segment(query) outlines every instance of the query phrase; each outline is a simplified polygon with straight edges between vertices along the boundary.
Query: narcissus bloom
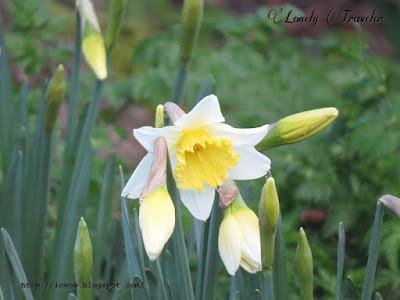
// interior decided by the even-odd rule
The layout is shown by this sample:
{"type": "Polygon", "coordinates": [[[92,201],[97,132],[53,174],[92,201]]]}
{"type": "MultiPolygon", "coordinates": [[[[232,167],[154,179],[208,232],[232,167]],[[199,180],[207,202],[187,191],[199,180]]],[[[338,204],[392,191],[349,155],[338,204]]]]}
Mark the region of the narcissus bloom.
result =
{"type": "Polygon", "coordinates": [[[259,220],[255,214],[244,202],[239,193],[237,197],[233,202],[233,203],[224,210],[225,215],[219,230],[218,245],[220,256],[229,274],[233,276],[239,267],[240,266],[250,273],[255,273],[261,270],[261,248],[260,239],[259,220]]]}
{"type": "Polygon", "coordinates": [[[224,123],[225,119],[222,115],[217,97],[213,95],[209,95],[199,102],[188,114],[184,114],[174,122],[173,126],[158,128],[146,126],[134,130],[133,135],[148,152],[136,169],[123,191],[121,195],[133,199],[139,198],[149,174],[154,155],[154,140],[158,137],[162,136],[166,139],[172,167],[177,186],[179,189],[182,202],[197,219],[206,220],[210,214],[215,196],[215,189],[224,183],[227,178],[239,180],[246,180],[258,178],[265,175],[270,168],[270,162],[269,158],[256,151],[255,147],[267,134],[269,125],[248,129],[236,129],[224,123]]]}

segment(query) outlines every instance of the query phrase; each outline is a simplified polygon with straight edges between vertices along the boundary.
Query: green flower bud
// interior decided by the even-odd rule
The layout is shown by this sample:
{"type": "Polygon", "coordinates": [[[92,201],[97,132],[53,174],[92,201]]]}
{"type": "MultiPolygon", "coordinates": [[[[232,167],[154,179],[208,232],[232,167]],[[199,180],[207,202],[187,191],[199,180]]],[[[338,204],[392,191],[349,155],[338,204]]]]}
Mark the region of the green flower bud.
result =
{"type": "Polygon", "coordinates": [[[105,40],[105,44],[108,51],[114,47],[116,39],[120,30],[121,23],[124,15],[127,3],[127,0],[111,0],[109,6],[109,13],[108,22],[105,40]]]}
{"type": "Polygon", "coordinates": [[[59,65],[56,70],[53,76],[48,85],[46,96],[45,125],[46,131],[49,135],[52,131],[56,122],[63,98],[64,99],[65,91],[64,69],[63,65],[59,65]]]}
{"type": "Polygon", "coordinates": [[[107,72],[106,51],[103,38],[101,34],[100,28],[93,6],[92,2],[89,0],[78,0],[77,5],[81,16],[82,28],[82,50],[85,58],[88,64],[92,69],[98,79],[103,80],[107,77],[107,72]]]}
{"type": "Polygon", "coordinates": [[[325,108],[312,110],[303,112],[288,116],[271,125],[267,136],[256,146],[260,151],[279,146],[298,142],[308,138],[319,132],[332,122],[338,115],[338,109],[331,107],[329,108],[325,108]]]}
{"type": "Polygon", "coordinates": [[[182,27],[182,31],[180,47],[180,60],[183,68],[187,68],[191,60],[198,36],[199,31],[203,15],[203,0],[185,0],[182,13],[182,22],[181,20],[182,27]]]}
{"type": "Polygon", "coordinates": [[[83,283],[93,282],[93,259],[92,246],[87,225],[82,216],[78,226],[77,234],[74,251],[74,257],[75,277],[78,284],[78,298],[81,300],[85,300],[92,299],[92,288],[82,288],[83,283]]]}
{"type": "Polygon", "coordinates": [[[313,264],[312,253],[308,243],[306,235],[302,227],[301,229],[300,227],[298,243],[296,252],[295,263],[298,276],[300,284],[300,289],[303,300],[313,300],[313,264]]]}
{"type": "Polygon", "coordinates": [[[164,106],[160,104],[161,105],[158,105],[156,109],[155,122],[155,128],[160,128],[164,127],[164,106]]]}
{"type": "Polygon", "coordinates": [[[263,187],[259,204],[259,217],[260,223],[261,245],[261,254],[263,266],[265,268],[272,268],[274,256],[274,252],[276,231],[279,215],[279,201],[275,184],[275,180],[270,176],[263,187]]]}

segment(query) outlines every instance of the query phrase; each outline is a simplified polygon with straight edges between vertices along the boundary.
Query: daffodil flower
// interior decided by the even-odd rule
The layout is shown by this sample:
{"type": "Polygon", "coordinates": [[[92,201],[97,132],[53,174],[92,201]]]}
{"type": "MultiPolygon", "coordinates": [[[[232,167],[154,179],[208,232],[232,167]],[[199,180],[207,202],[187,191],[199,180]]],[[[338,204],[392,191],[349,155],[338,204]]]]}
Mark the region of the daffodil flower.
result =
{"type": "Polygon", "coordinates": [[[154,140],[158,137],[162,136],[166,139],[175,180],[180,192],[180,197],[183,203],[195,218],[206,221],[210,214],[215,196],[215,189],[224,183],[227,178],[239,180],[248,180],[258,178],[265,175],[270,168],[270,159],[257,151],[254,146],[258,144],[267,134],[269,125],[248,129],[238,129],[225,124],[216,95],[209,95],[200,101],[188,114],[184,114],[174,122],[173,126],[168,126],[161,128],[156,128],[145,126],[133,131],[134,136],[148,152],[136,169],[122,192],[122,196],[134,199],[139,198],[149,175],[151,165],[154,155],[154,140]]]}
{"type": "Polygon", "coordinates": [[[229,274],[233,276],[239,267],[240,266],[250,273],[255,273],[261,270],[262,265],[261,260],[261,248],[260,239],[259,220],[255,214],[244,202],[239,193],[235,200],[224,211],[225,215],[219,230],[218,245],[220,256],[229,274]]]}

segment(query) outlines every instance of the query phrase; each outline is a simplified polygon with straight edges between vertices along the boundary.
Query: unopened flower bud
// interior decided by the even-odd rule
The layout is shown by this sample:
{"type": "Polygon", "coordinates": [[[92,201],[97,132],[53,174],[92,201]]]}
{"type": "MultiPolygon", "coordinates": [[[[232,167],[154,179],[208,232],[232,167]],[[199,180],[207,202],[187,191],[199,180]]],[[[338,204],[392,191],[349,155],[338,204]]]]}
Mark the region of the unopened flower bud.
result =
{"type": "Polygon", "coordinates": [[[59,65],[57,68],[55,73],[49,83],[46,94],[46,99],[45,122],[45,128],[47,133],[51,133],[53,129],[58,116],[62,101],[64,97],[65,91],[64,69],[63,65],[59,65]]]}
{"type": "Polygon", "coordinates": [[[274,252],[276,231],[279,215],[279,201],[275,184],[275,180],[270,176],[263,187],[259,204],[260,236],[261,234],[261,254],[263,266],[265,268],[272,268],[274,256],[274,252]]]}
{"type": "Polygon", "coordinates": [[[300,289],[303,300],[313,300],[313,264],[312,253],[308,243],[306,235],[302,227],[301,229],[300,227],[298,243],[296,252],[295,263],[300,284],[300,289]]]}
{"type": "Polygon", "coordinates": [[[160,137],[155,140],[155,147],[154,158],[149,177],[142,192],[140,199],[139,222],[146,252],[150,260],[153,261],[159,256],[164,246],[172,234],[174,229],[175,221],[175,211],[173,203],[167,189],[166,180],[167,150],[166,138],[160,137]]]}
{"type": "Polygon", "coordinates": [[[228,206],[224,210],[224,217],[219,230],[218,245],[220,256],[229,274],[233,276],[239,267],[240,266],[250,273],[255,273],[261,270],[261,260],[260,237],[259,224],[258,219],[254,212],[247,207],[240,194],[237,194],[235,200],[228,206]]]}
{"type": "Polygon", "coordinates": [[[81,16],[82,40],[82,48],[84,56],[88,64],[92,69],[98,79],[103,80],[107,77],[107,72],[106,51],[104,41],[101,32],[100,28],[93,6],[92,2],[89,0],[78,0],[77,5],[81,16]]]}
{"type": "Polygon", "coordinates": [[[78,298],[83,300],[88,299],[92,299],[92,288],[83,288],[81,283],[93,282],[93,259],[92,246],[87,225],[82,216],[78,226],[77,234],[74,251],[74,256],[75,278],[78,285],[78,298]]]}
{"type": "Polygon", "coordinates": [[[196,44],[201,23],[203,15],[203,0],[185,0],[182,13],[182,20],[181,24],[182,28],[180,48],[180,60],[183,67],[184,68],[188,67],[193,54],[194,49],[196,44]]]}
{"type": "Polygon", "coordinates": [[[158,105],[156,109],[155,120],[155,128],[160,128],[164,127],[164,106],[160,104],[161,105],[158,105]]]}
{"type": "Polygon", "coordinates": [[[116,39],[119,33],[121,24],[126,7],[127,3],[127,0],[111,0],[109,6],[109,14],[106,35],[105,40],[105,44],[108,51],[114,47],[116,39]]]}
{"type": "Polygon", "coordinates": [[[329,108],[325,108],[312,110],[303,112],[288,116],[271,125],[267,135],[257,146],[258,149],[263,150],[279,146],[298,142],[308,138],[319,132],[332,122],[338,115],[338,109],[331,107],[329,108]]]}

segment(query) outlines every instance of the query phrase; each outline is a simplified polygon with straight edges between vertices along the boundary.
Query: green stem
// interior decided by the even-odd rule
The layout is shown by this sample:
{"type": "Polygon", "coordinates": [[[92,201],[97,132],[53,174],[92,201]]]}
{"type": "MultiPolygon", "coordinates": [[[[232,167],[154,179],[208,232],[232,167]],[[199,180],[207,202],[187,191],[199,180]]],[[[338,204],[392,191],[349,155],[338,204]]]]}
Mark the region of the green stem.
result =
{"type": "Polygon", "coordinates": [[[274,288],[276,300],[285,300],[289,299],[288,292],[288,285],[286,267],[285,247],[285,243],[283,233],[282,218],[280,213],[278,221],[276,236],[275,245],[275,254],[273,268],[274,288]]]}
{"type": "Polygon", "coordinates": [[[218,195],[214,200],[214,202],[210,218],[210,226],[208,235],[207,248],[207,252],[205,264],[205,270],[203,276],[204,276],[203,295],[202,299],[205,300],[211,299],[215,299],[217,278],[218,272],[219,257],[218,250],[218,233],[222,217],[222,211],[219,207],[219,199],[218,195]]]}
{"type": "Polygon", "coordinates": [[[189,70],[188,68],[185,68],[180,65],[179,67],[177,76],[172,96],[172,101],[178,105],[178,106],[182,107],[184,100],[184,95],[186,87],[187,79],[187,77],[189,70]]]}
{"type": "Polygon", "coordinates": [[[186,249],[182,224],[181,210],[181,206],[179,193],[175,184],[170,162],[168,162],[167,180],[168,190],[172,199],[174,203],[175,209],[175,227],[174,232],[172,236],[174,252],[174,256],[178,274],[178,278],[182,280],[183,285],[183,289],[181,290],[182,298],[189,300],[194,300],[193,290],[191,277],[186,249]]]}
{"type": "Polygon", "coordinates": [[[202,299],[203,291],[203,286],[205,275],[204,277],[205,267],[206,263],[205,263],[207,252],[207,246],[208,238],[210,223],[210,219],[209,219],[203,224],[202,229],[202,231],[200,245],[200,251],[198,264],[198,268],[196,282],[196,288],[195,299],[198,300],[202,299]]]}
{"type": "Polygon", "coordinates": [[[267,268],[263,270],[263,274],[262,291],[262,300],[274,300],[273,277],[273,269],[271,268],[267,268]]]}
{"type": "Polygon", "coordinates": [[[374,281],[377,263],[379,252],[380,238],[383,219],[384,213],[384,206],[379,200],[377,203],[375,217],[372,231],[372,235],[369,248],[369,253],[362,292],[361,296],[361,300],[370,300],[372,296],[374,285],[374,281]]]}

